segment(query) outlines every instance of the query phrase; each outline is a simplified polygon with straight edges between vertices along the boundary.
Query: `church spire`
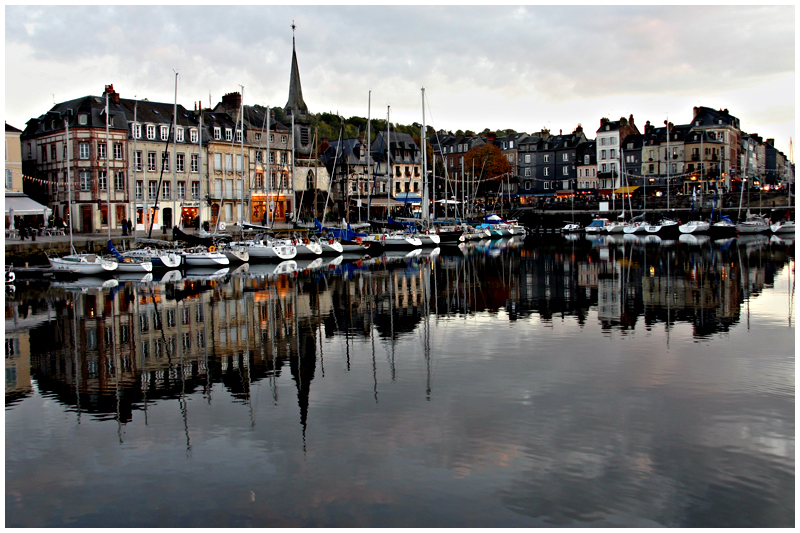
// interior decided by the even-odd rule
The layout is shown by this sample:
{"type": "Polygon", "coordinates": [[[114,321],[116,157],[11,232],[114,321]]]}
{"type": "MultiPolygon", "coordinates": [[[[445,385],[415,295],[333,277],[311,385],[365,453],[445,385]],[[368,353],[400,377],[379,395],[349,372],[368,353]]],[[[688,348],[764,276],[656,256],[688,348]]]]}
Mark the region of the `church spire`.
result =
{"type": "Polygon", "coordinates": [[[293,49],[291,71],[290,78],[289,97],[285,109],[288,115],[294,114],[302,116],[307,114],[308,109],[303,99],[295,45],[295,31],[296,27],[293,20],[292,26],[293,34],[293,49]]]}

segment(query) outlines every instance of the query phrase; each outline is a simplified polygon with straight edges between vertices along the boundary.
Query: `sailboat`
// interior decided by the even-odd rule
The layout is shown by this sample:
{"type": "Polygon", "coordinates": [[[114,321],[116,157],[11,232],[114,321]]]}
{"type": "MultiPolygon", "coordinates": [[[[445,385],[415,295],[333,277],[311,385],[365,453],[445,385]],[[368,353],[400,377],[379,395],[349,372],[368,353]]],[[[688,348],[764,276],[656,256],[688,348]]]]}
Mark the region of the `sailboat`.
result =
{"type": "MultiPolygon", "coordinates": [[[[72,228],[73,218],[72,208],[70,210],[69,229],[71,254],[60,257],[53,257],[47,256],[49,262],[52,268],[56,270],[69,270],[77,272],[80,275],[103,275],[115,271],[118,267],[118,261],[105,259],[93,253],[77,253],[73,244],[73,232],[72,228]]],[[[70,168],[71,164],[70,157],[71,150],[67,148],[67,184],[68,192],[67,197],[71,201],[71,193],[70,168]]],[[[66,138],[66,142],[69,143],[69,129],[68,118],[65,118],[66,138]]]]}
{"type": "Polygon", "coordinates": [[[125,257],[119,253],[111,240],[106,243],[109,251],[116,259],[118,263],[117,271],[128,273],[139,273],[144,274],[152,272],[153,266],[152,261],[146,257],[125,257]]]}

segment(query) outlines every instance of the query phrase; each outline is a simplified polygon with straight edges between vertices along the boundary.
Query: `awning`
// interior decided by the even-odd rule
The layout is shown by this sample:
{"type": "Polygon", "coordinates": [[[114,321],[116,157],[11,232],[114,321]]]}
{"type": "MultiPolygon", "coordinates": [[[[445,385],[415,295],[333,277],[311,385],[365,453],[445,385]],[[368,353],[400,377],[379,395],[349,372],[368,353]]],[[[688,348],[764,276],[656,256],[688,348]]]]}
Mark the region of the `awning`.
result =
{"type": "Polygon", "coordinates": [[[24,195],[16,195],[12,196],[6,195],[5,200],[5,213],[7,216],[12,209],[14,215],[41,215],[45,213],[45,209],[48,217],[52,213],[51,209],[35,201],[23,194],[24,195]]]}
{"type": "Polygon", "coordinates": [[[365,205],[369,205],[372,207],[387,207],[387,205],[390,207],[396,207],[405,205],[404,202],[386,198],[374,198],[369,202],[364,202],[365,205]]]}
{"type": "Polygon", "coordinates": [[[621,187],[614,190],[614,194],[627,194],[631,193],[635,191],[640,187],[638,186],[628,186],[626,187],[621,187]]]}
{"type": "Polygon", "coordinates": [[[395,200],[405,203],[421,203],[421,197],[420,195],[405,193],[407,194],[401,194],[393,196],[395,200]]]}

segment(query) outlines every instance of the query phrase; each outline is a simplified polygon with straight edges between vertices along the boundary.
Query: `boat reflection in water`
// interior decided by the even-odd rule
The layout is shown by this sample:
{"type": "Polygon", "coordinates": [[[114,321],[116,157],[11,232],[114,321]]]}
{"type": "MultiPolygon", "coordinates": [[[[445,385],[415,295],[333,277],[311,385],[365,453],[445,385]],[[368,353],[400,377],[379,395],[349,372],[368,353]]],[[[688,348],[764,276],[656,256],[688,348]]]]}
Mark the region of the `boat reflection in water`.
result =
{"type": "Polygon", "coordinates": [[[20,285],[6,303],[6,524],[13,527],[76,526],[142,527],[296,526],[519,527],[564,525],[641,526],[787,527],[794,524],[794,242],[761,238],[714,240],[688,234],[667,242],[659,236],[623,234],[488,239],[454,247],[245,265],[234,270],[172,271],[154,280],[100,280],[82,290],[67,284],[20,285]]]}

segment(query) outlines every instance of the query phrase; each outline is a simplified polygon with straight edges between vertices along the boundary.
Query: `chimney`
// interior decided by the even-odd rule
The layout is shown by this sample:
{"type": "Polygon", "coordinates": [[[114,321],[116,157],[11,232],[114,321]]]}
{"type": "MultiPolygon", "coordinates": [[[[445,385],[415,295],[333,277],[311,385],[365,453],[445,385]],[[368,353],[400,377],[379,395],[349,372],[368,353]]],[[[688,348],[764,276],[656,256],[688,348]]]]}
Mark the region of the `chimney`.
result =
{"type": "Polygon", "coordinates": [[[629,123],[632,127],[635,126],[634,123],[634,118],[632,114],[630,114],[628,121],[629,123]]]}
{"type": "Polygon", "coordinates": [[[119,105],[120,101],[120,96],[114,89],[112,84],[106,85],[104,91],[103,95],[104,97],[107,93],[109,97],[109,101],[119,105]]]}
{"type": "Polygon", "coordinates": [[[775,140],[773,139],[767,139],[767,141],[766,143],[774,147],[775,143],[775,140]]]}
{"type": "Polygon", "coordinates": [[[327,137],[323,137],[322,140],[320,148],[320,152],[324,154],[329,149],[330,145],[329,139],[327,137]]]}
{"type": "Polygon", "coordinates": [[[223,111],[226,111],[239,109],[242,103],[241,94],[237,92],[233,92],[224,95],[222,99],[222,107],[223,111]]]}
{"type": "Polygon", "coordinates": [[[698,114],[700,109],[698,109],[700,108],[696,106],[694,107],[693,108],[693,118],[695,118],[698,114]]]}

